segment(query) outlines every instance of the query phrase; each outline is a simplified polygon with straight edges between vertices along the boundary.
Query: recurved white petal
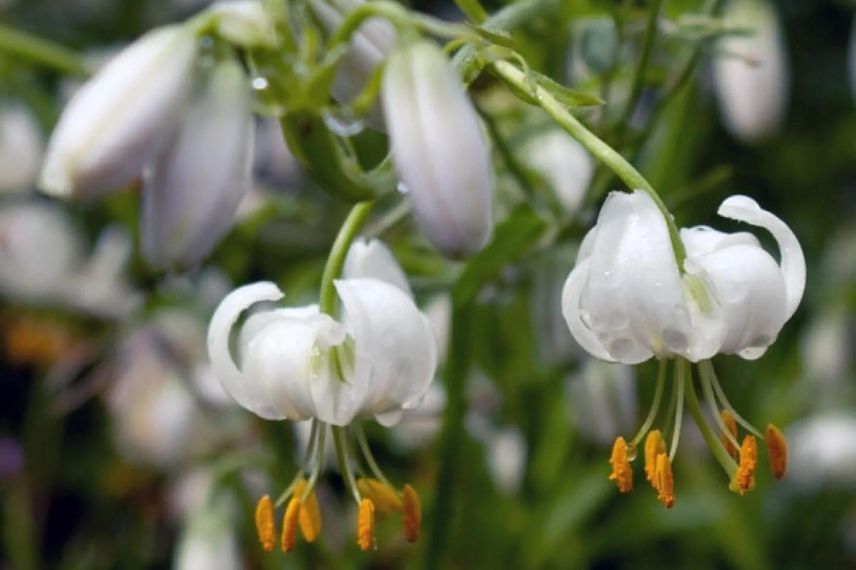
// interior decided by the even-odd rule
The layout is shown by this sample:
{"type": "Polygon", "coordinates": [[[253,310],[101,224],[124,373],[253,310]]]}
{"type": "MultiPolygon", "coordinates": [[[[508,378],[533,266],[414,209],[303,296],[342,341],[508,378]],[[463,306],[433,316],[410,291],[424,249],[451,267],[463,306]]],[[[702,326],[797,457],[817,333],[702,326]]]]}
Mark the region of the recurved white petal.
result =
{"type": "Polygon", "coordinates": [[[608,196],[599,216],[589,261],[587,284],[582,292],[580,308],[588,314],[588,324],[606,350],[615,360],[627,364],[639,363],[655,355],[681,354],[689,357],[693,341],[693,333],[682,282],[664,218],[650,197],[642,191],[630,193],[614,192],[608,196]]]}
{"type": "Polygon", "coordinates": [[[562,293],[562,309],[563,315],[574,338],[580,346],[594,357],[610,362],[615,362],[614,358],[607,352],[595,333],[591,329],[585,319],[590,319],[590,314],[582,309],[581,304],[582,292],[587,283],[589,274],[589,261],[586,257],[583,261],[578,262],[567,278],[562,293]]]}
{"type": "Polygon", "coordinates": [[[167,26],[149,32],[120,53],[78,91],[63,112],[51,138],[40,178],[41,190],[56,196],[92,197],[127,184],[142,174],[142,170],[172,131],[182,110],[182,104],[190,86],[197,48],[197,38],[191,30],[180,26],[167,26]]]}
{"type": "Polygon", "coordinates": [[[208,351],[214,370],[227,393],[241,406],[266,419],[283,419],[285,415],[274,408],[269,400],[266,386],[251,376],[244,374],[232,356],[230,345],[230,340],[233,329],[243,312],[259,302],[279,300],[284,295],[273,282],[259,282],[238,288],[227,296],[216,309],[209,325],[207,343],[208,351]]]}
{"type": "Polygon", "coordinates": [[[356,239],[350,248],[345,261],[342,275],[343,279],[372,278],[387,282],[397,287],[412,298],[412,293],[406,276],[390,250],[381,240],[373,239],[356,239]]]}
{"type": "Polygon", "coordinates": [[[383,82],[383,98],[385,115],[391,141],[393,161],[412,205],[416,221],[430,242],[446,256],[461,257],[479,250],[489,241],[493,226],[494,177],[487,143],[483,135],[474,107],[465,92],[462,83],[439,48],[425,41],[408,44],[389,57],[383,82]]]}
{"type": "Polygon", "coordinates": [[[349,423],[357,414],[372,415],[386,425],[397,422],[401,415],[389,413],[415,408],[421,400],[436,371],[437,361],[436,343],[429,322],[406,294],[394,286],[375,279],[350,279],[336,281],[336,287],[342,301],[344,310],[343,322],[353,340],[353,372],[346,377],[345,385],[350,393],[347,398],[322,400],[324,393],[336,390],[336,385],[325,387],[319,382],[312,387],[318,388],[315,402],[321,419],[339,425],[349,423]]]}
{"type": "Polygon", "coordinates": [[[155,163],[146,175],[143,196],[143,219],[141,224],[143,251],[148,262],[155,268],[186,268],[204,259],[233,224],[239,203],[251,186],[251,173],[255,131],[250,110],[251,96],[248,79],[236,61],[216,65],[201,90],[189,107],[180,128],[160,153],[155,163]]]}

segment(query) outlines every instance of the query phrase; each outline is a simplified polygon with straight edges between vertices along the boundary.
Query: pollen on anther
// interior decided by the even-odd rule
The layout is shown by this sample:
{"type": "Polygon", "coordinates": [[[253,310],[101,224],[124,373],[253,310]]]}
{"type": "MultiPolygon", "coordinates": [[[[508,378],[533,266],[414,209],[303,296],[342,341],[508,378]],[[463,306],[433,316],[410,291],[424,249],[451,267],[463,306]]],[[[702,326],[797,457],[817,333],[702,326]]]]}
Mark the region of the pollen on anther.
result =
{"type": "Polygon", "coordinates": [[[737,449],[732,441],[736,440],[737,436],[737,424],[734,415],[728,410],[723,409],[719,414],[731,437],[724,433],[720,435],[720,440],[728,453],[733,459],[737,459],[737,449]]]}
{"type": "Polygon", "coordinates": [[[734,489],[738,494],[742,495],[754,487],[754,472],[757,465],[757,439],[753,436],[747,434],[742,443],[739,452],[739,464],[734,479],[734,489]]]}
{"type": "Polygon", "coordinates": [[[357,487],[362,497],[370,498],[374,504],[377,511],[382,514],[386,514],[393,511],[402,511],[402,498],[395,490],[380,480],[371,478],[361,478],[357,480],[357,487]]]}
{"type": "Polygon", "coordinates": [[[296,535],[299,522],[299,517],[301,509],[301,502],[299,498],[293,496],[288,503],[283,519],[283,526],[281,538],[281,550],[288,553],[294,549],[296,542],[296,535]]]}
{"type": "Polygon", "coordinates": [[[366,551],[374,547],[375,543],[375,506],[371,499],[363,498],[359,504],[357,527],[357,542],[362,551],[366,551]]]}
{"type": "Polygon", "coordinates": [[[675,500],[674,491],[674,480],[670,461],[668,455],[664,452],[657,454],[656,461],[656,488],[658,492],[658,499],[667,508],[671,508],[674,504],[675,500]]]}
{"type": "Polygon", "coordinates": [[[405,538],[410,542],[416,542],[420,536],[422,516],[420,499],[414,488],[407,483],[403,488],[401,493],[402,503],[403,526],[405,538]]]}
{"type": "Polygon", "coordinates": [[[768,454],[772,473],[776,479],[783,479],[787,468],[788,454],[787,442],[783,434],[779,428],[772,424],[768,424],[766,430],[765,439],[768,450],[768,454]]]}
{"type": "Polygon", "coordinates": [[[625,493],[631,492],[633,487],[632,472],[628,457],[628,447],[626,442],[623,437],[619,436],[615,441],[609,462],[612,467],[612,471],[608,479],[615,481],[620,492],[625,493]]]}
{"type": "Polygon", "coordinates": [[[269,552],[273,550],[276,542],[275,537],[274,507],[271,499],[267,494],[258,501],[255,512],[255,523],[259,540],[264,550],[269,552]]]}
{"type": "Polygon", "coordinates": [[[656,459],[658,455],[665,452],[665,444],[662,438],[662,433],[658,430],[653,430],[647,434],[644,453],[645,457],[645,466],[646,478],[656,489],[656,459]]]}

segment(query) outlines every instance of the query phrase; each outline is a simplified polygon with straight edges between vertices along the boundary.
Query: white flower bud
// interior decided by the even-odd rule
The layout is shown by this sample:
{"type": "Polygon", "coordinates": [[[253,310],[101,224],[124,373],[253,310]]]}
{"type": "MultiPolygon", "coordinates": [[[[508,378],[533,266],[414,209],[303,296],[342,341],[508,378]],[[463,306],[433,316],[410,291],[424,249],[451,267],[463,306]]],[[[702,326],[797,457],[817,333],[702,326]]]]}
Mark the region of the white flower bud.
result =
{"type": "Polygon", "coordinates": [[[41,189],[52,195],[90,197],[127,184],[140,175],[145,164],[149,162],[173,128],[181,112],[182,103],[190,84],[197,48],[197,40],[192,31],[178,26],[169,26],[149,32],[121,52],[77,92],[63,112],[50,141],[40,180],[41,189]]]}
{"type": "Polygon", "coordinates": [[[589,154],[580,144],[561,129],[556,128],[545,131],[532,138],[524,147],[524,157],[528,164],[551,185],[559,202],[568,214],[577,214],[594,173],[594,162],[589,154]]]}
{"type": "Polygon", "coordinates": [[[233,43],[242,47],[265,46],[274,46],[276,42],[276,36],[271,21],[259,0],[222,0],[212,5],[209,10],[216,20],[216,29],[220,36],[233,43]]]}
{"type": "Polygon", "coordinates": [[[248,80],[237,62],[221,63],[211,72],[199,94],[190,104],[181,127],[165,146],[146,176],[143,197],[142,242],[143,252],[149,264],[158,268],[187,267],[203,259],[232,226],[239,203],[250,187],[254,138],[254,128],[251,112],[251,94],[248,80]]]}
{"type": "Polygon", "coordinates": [[[789,83],[788,64],[779,23],[775,9],[764,0],[739,0],[731,3],[726,15],[727,22],[736,26],[751,26],[754,32],[746,36],[732,36],[724,39],[718,44],[723,53],[715,62],[714,69],[716,91],[725,126],[732,135],[744,142],[755,142],[771,135],[778,129],[786,109],[789,83]]]}
{"type": "Polygon", "coordinates": [[[417,42],[404,47],[389,58],[383,84],[384,110],[391,141],[393,161],[409,196],[417,223],[433,245],[447,256],[456,257],[474,253],[489,241],[493,226],[494,179],[488,146],[482,132],[475,109],[467,96],[460,80],[439,48],[427,42],[417,42]]]}
{"type": "Polygon", "coordinates": [[[0,102],[0,194],[29,191],[34,185],[44,150],[44,140],[39,126],[32,114],[25,108],[17,104],[8,104],[0,102]]]}

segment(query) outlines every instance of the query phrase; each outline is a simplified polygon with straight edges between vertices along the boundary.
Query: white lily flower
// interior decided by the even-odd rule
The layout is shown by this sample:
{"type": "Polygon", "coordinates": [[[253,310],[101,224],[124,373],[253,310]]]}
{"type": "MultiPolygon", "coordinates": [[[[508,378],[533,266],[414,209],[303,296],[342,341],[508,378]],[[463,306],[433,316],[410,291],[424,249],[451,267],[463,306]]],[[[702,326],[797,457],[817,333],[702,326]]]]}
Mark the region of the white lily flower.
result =
{"type": "Polygon", "coordinates": [[[564,207],[566,214],[576,214],[580,208],[587,189],[594,173],[594,162],[590,154],[574,139],[561,129],[550,129],[533,137],[524,147],[523,152],[526,162],[551,185],[559,202],[564,207]]]}
{"type": "Polygon", "coordinates": [[[731,134],[744,142],[755,142],[771,135],[778,129],[786,109],[789,85],[788,63],[778,17],[773,6],[765,0],[732,0],[724,16],[730,25],[753,27],[753,33],[740,36],[736,35],[723,38],[718,45],[723,54],[714,61],[715,86],[724,123],[731,134]]]}
{"type": "Polygon", "coordinates": [[[34,187],[44,150],[44,142],[42,132],[35,118],[29,110],[19,104],[0,102],[0,194],[7,194],[30,191],[34,187]]]}
{"type": "Polygon", "coordinates": [[[383,102],[392,148],[392,158],[412,206],[416,221],[430,242],[445,255],[459,257],[477,252],[490,240],[493,227],[494,179],[489,150],[473,105],[469,99],[459,78],[440,49],[431,43],[421,41],[404,46],[389,58],[383,82],[383,102]]]}
{"type": "Polygon", "coordinates": [[[360,278],[372,278],[381,280],[395,286],[412,298],[412,292],[406,276],[390,250],[382,241],[375,239],[358,239],[350,246],[343,269],[343,278],[349,279],[360,278]]]}
{"type": "Polygon", "coordinates": [[[736,353],[749,360],[762,355],[797,308],[805,287],[805,261],[800,244],[786,224],[746,196],[732,196],[724,201],[718,211],[719,215],[768,229],[778,243],[782,261],[779,265],[750,233],[727,234],[704,226],[681,230],[680,237],[686,249],[685,274],[681,275],[672,249],[665,220],[651,198],[642,191],[630,193],[612,192],[607,199],[596,224],[583,241],[576,265],[569,276],[563,292],[563,314],[574,337],[587,352],[604,360],[635,364],[651,358],[677,355],[696,363],[717,353],[736,353]]]}
{"type": "Polygon", "coordinates": [[[254,314],[241,329],[237,364],[229,352],[229,335],[243,311],[260,302],[280,300],[282,293],[273,283],[263,282],[239,288],[224,299],[212,318],[208,338],[209,354],[226,391],[242,406],[264,418],[300,420],[315,418],[333,425],[348,425],[359,416],[374,416],[383,425],[392,425],[399,420],[402,412],[418,405],[433,377],[436,367],[436,345],[428,322],[407,294],[380,279],[339,279],[335,284],[344,309],[344,317],[341,323],[320,312],[317,306],[270,310],[254,314]]]}
{"type": "Polygon", "coordinates": [[[190,105],[179,130],[159,154],[158,158],[146,176],[143,196],[142,241],[144,254],[149,263],[158,268],[190,266],[202,260],[232,226],[239,203],[251,186],[252,161],[255,131],[251,113],[251,94],[248,80],[238,63],[229,62],[216,65],[200,94],[190,105]]]}
{"type": "Polygon", "coordinates": [[[78,91],[63,112],[51,138],[40,178],[41,189],[54,196],[92,197],[127,184],[142,174],[143,167],[152,159],[162,143],[172,131],[182,110],[182,103],[190,87],[197,48],[197,38],[191,30],[178,26],[168,26],[151,31],[123,50],[78,91]]]}
{"type": "MultiPolygon", "coordinates": [[[[388,20],[378,17],[373,17],[365,20],[352,36],[347,51],[339,64],[331,91],[332,96],[341,103],[348,102],[358,95],[378,66],[393,52],[397,38],[396,30],[388,20]]],[[[347,14],[365,3],[364,0],[312,0],[311,6],[321,24],[328,33],[334,33],[339,28],[347,14]]],[[[368,118],[370,125],[377,129],[384,130],[384,119],[379,106],[375,106],[368,118]]]]}

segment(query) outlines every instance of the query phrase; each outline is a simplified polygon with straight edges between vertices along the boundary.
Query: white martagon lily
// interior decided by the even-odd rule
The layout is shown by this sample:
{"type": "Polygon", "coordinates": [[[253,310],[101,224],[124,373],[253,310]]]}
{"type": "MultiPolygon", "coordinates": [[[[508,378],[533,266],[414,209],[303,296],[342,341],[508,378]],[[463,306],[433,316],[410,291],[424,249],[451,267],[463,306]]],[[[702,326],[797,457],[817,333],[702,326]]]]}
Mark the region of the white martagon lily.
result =
{"type": "Polygon", "coordinates": [[[743,232],[728,234],[703,226],[681,229],[680,236],[687,253],[683,274],[675,260],[665,220],[651,198],[643,192],[625,193],[614,192],[607,198],[596,225],[585,238],[575,267],[569,276],[563,292],[563,312],[574,338],[591,354],[605,360],[635,364],[656,356],[681,356],[695,363],[719,353],[736,353],[749,360],[761,357],[800,303],[805,283],[805,260],[799,243],[787,225],[746,196],[733,196],[724,201],[718,212],[722,216],[768,229],[777,242],[782,256],[779,265],[752,234],[743,232]]]}

